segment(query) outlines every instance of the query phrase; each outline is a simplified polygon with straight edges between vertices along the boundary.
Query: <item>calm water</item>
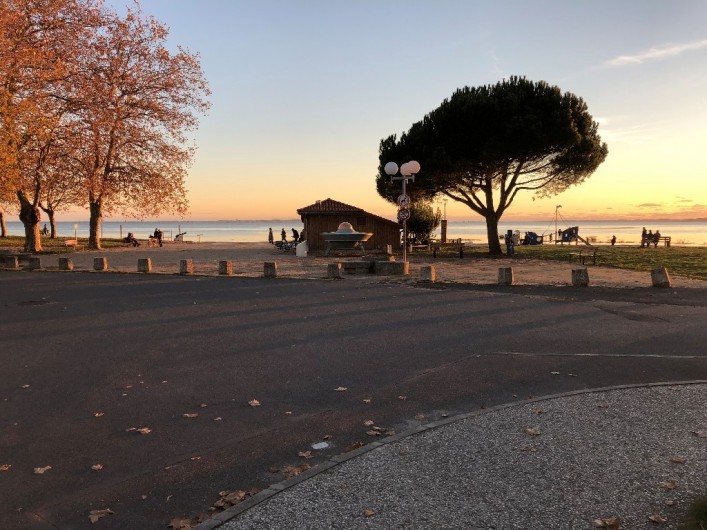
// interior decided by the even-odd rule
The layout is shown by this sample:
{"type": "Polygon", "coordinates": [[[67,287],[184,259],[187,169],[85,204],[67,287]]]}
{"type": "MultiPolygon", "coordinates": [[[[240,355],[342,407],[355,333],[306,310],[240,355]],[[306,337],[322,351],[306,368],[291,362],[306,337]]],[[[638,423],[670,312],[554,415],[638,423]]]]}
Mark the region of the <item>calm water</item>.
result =
{"type": "MultiPolygon", "coordinates": [[[[290,239],[292,227],[301,232],[302,224],[298,218],[293,220],[251,221],[192,221],[106,222],[102,223],[102,237],[109,238],[125,237],[131,231],[139,238],[146,238],[157,226],[165,232],[165,237],[170,239],[182,232],[186,232],[184,239],[188,241],[201,242],[250,242],[267,241],[268,228],[272,226],[276,239],[280,239],[280,231],[284,227],[290,239]]],[[[594,238],[597,243],[608,243],[612,235],[616,235],[618,244],[636,244],[640,242],[640,235],[643,226],[654,231],[658,228],[663,236],[672,236],[672,243],[676,245],[688,245],[707,246],[707,222],[683,221],[663,221],[649,225],[642,222],[618,222],[585,221],[574,224],[579,224],[579,235],[585,238],[594,238]]],[[[449,222],[448,238],[460,238],[477,243],[486,243],[486,230],[485,223],[480,221],[468,222],[449,222]]],[[[499,234],[503,234],[508,230],[519,230],[522,236],[527,230],[542,234],[552,234],[555,228],[554,221],[550,223],[507,221],[499,224],[499,234]]],[[[57,222],[58,236],[65,237],[74,237],[74,222],[57,222]]],[[[22,223],[13,221],[6,224],[10,235],[20,236],[24,234],[22,223]]],[[[87,238],[89,231],[88,222],[78,222],[76,231],[79,238],[87,238]]],[[[562,229],[567,228],[569,224],[560,222],[557,226],[562,229]]]]}

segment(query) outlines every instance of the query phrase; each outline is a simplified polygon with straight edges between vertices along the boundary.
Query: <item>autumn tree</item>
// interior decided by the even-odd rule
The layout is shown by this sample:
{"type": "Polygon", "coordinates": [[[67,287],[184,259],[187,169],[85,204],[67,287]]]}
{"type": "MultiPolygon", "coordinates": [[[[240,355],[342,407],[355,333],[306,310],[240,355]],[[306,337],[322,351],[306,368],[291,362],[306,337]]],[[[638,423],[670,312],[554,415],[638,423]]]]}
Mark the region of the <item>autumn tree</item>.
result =
{"type": "Polygon", "coordinates": [[[78,110],[77,115],[81,130],[77,137],[73,158],[90,210],[90,227],[89,248],[100,249],[100,224],[105,213],[118,209],[124,213],[157,214],[163,211],[185,213],[187,206],[184,178],[194,156],[194,147],[188,143],[187,133],[198,126],[198,115],[207,110],[209,90],[197,56],[181,48],[172,53],[167,46],[168,30],[164,25],[134,9],[129,9],[124,18],[112,13],[107,16],[102,31],[95,34],[85,58],[72,97],[78,110]]]}
{"type": "Polygon", "coordinates": [[[10,193],[14,194],[19,202],[19,216],[25,228],[25,251],[41,251],[39,228],[41,218],[40,203],[47,173],[58,149],[55,133],[63,127],[71,113],[70,103],[66,96],[74,72],[72,68],[76,58],[84,48],[85,36],[97,11],[93,0],[0,0],[0,145],[0,198],[7,200],[10,193]]]}
{"type": "Polygon", "coordinates": [[[498,222],[520,192],[528,191],[539,197],[552,196],[581,183],[592,174],[607,156],[609,150],[598,134],[598,125],[589,113],[586,103],[575,95],[543,82],[532,82],[522,77],[512,77],[494,85],[460,89],[398,138],[394,135],[380,141],[377,188],[380,195],[394,202],[397,193],[396,187],[390,184],[383,166],[389,161],[414,159],[420,162],[422,169],[410,191],[420,197],[444,196],[466,205],[473,211],[485,218],[490,254],[502,254],[498,233],[498,222]]]}

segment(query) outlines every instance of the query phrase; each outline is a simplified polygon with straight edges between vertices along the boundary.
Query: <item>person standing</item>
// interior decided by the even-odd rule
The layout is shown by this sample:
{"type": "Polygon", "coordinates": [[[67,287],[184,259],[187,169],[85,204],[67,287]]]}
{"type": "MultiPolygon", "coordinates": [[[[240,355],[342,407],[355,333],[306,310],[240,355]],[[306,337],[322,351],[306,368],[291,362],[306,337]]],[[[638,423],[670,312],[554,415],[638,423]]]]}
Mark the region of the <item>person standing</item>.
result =
{"type": "Polygon", "coordinates": [[[269,244],[274,244],[274,239],[273,232],[272,228],[269,228],[268,241],[269,244]]]}
{"type": "Polygon", "coordinates": [[[287,236],[286,232],[284,228],[282,228],[281,233],[281,240],[284,242],[286,242],[287,238],[287,236]]]}
{"type": "Polygon", "coordinates": [[[645,246],[646,242],[647,232],[645,227],[644,226],[642,230],[641,241],[641,248],[643,248],[645,246]]]}
{"type": "Polygon", "coordinates": [[[292,228],[291,230],[292,232],[293,242],[297,243],[299,239],[299,233],[296,229],[292,228]]]}
{"type": "Polygon", "coordinates": [[[613,235],[611,239],[611,246],[614,246],[616,242],[617,239],[615,235],[613,235]]]}

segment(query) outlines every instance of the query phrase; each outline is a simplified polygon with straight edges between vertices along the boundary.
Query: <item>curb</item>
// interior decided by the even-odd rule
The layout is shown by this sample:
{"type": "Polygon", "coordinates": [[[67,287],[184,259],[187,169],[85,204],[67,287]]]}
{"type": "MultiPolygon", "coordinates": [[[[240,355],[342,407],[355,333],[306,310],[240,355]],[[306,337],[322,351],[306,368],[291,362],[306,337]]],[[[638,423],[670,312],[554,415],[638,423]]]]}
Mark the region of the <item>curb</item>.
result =
{"type": "Polygon", "coordinates": [[[289,489],[343,463],[384,446],[397,442],[405,438],[463,420],[528,404],[581,395],[623,390],[672,386],[680,386],[700,384],[707,384],[707,380],[690,380],[652,383],[630,384],[579,390],[543,396],[527,400],[499,405],[493,407],[460,414],[418,426],[378,441],[373,442],[352,451],[334,456],[298,475],[270,486],[244,501],[221,512],[210,519],[196,526],[193,530],[211,530],[218,527],[246,511],[270,499],[282,491],[289,489]]]}

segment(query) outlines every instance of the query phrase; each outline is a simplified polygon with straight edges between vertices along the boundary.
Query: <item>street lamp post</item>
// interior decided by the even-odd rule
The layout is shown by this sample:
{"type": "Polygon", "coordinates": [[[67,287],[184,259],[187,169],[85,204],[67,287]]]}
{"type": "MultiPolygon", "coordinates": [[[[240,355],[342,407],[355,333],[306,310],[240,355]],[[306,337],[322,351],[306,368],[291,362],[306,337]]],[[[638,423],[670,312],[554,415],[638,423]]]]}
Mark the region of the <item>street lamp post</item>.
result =
{"type": "Polygon", "coordinates": [[[414,182],[415,176],[420,170],[420,164],[415,160],[402,164],[399,168],[396,162],[388,162],[384,167],[385,173],[390,176],[391,180],[402,180],[402,193],[398,198],[397,202],[399,207],[398,216],[398,221],[403,223],[403,263],[407,262],[407,233],[406,222],[410,215],[409,207],[410,205],[410,198],[406,193],[406,186],[408,179],[414,182]],[[395,176],[399,171],[401,176],[395,176]]]}

